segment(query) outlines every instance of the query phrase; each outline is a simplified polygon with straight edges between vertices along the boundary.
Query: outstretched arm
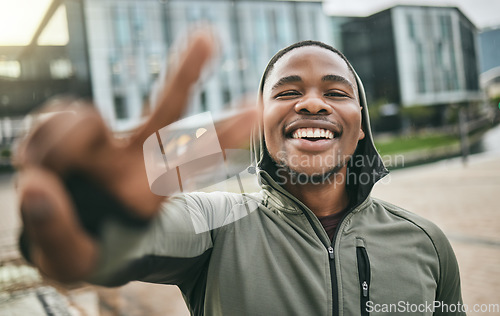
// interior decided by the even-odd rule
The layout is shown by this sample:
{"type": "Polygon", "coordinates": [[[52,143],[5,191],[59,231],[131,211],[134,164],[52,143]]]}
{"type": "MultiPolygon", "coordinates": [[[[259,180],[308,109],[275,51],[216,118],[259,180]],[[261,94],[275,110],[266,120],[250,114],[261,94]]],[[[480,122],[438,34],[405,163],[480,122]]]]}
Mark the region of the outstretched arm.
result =
{"type": "MultiPolygon", "coordinates": [[[[164,198],[153,194],[150,190],[143,161],[142,146],[147,137],[161,128],[177,120],[181,115],[186,105],[192,85],[196,82],[202,70],[214,51],[213,39],[208,32],[198,31],[192,35],[189,43],[177,65],[168,75],[151,118],[128,139],[116,140],[97,113],[89,107],[66,107],[64,112],[53,117],[33,131],[19,149],[16,162],[20,171],[18,189],[25,232],[22,238],[25,254],[44,274],[61,281],[74,281],[86,279],[95,273],[102,261],[103,255],[100,241],[106,233],[103,222],[111,215],[119,219],[120,225],[140,227],[147,236],[150,226],[149,221],[157,215],[164,198]]],[[[253,114],[251,110],[217,127],[217,133],[223,147],[231,147],[249,137],[253,114]]],[[[118,247],[126,241],[115,240],[118,247]]]]}

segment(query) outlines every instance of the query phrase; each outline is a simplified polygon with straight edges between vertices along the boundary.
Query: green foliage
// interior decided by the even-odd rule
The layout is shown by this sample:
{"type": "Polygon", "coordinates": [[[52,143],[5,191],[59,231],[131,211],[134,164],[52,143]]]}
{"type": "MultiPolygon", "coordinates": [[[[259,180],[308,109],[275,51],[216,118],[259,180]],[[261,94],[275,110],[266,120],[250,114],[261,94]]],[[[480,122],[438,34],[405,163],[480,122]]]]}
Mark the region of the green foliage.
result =
{"type": "Polygon", "coordinates": [[[454,135],[434,134],[429,135],[422,135],[407,137],[397,137],[390,140],[389,141],[379,142],[375,139],[376,146],[381,155],[390,155],[413,151],[414,150],[431,149],[436,148],[442,146],[451,145],[455,143],[459,142],[459,137],[454,135]]]}
{"type": "Polygon", "coordinates": [[[459,120],[459,108],[457,107],[449,107],[448,110],[446,119],[446,123],[449,124],[458,124],[459,120]]]}
{"type": "Polygon", "coordinates": [[[11,150],[7,148],[5,148],[0,151],[0,157],[5,158],[10,158],[11,156],[11,150]]]}
{"type": "Polygon", "coordinates": [[[432,106],[414,105],[416,106],[404,107],[401,108],[401,115],[405,118],[409,120],[412,125],[419,127],[426,126],[432,119],[436,114],[436,108],[432,106]]]}
{"type": "Polygon", "coordinates": [[[500,95],[498,95],[494,97],[490,99],[490,100],[494,107],[498,107],[500,110],[500,95]]]}
{"type": "Polygon", "coordinates": [[[370,118],[370,121],[373,123],[379,119],[380,119],[381,115],[381,107],[389,102],[385,99],[380,99],[375,102],[371,103],[368,107],[369,114],[370,118]]]}

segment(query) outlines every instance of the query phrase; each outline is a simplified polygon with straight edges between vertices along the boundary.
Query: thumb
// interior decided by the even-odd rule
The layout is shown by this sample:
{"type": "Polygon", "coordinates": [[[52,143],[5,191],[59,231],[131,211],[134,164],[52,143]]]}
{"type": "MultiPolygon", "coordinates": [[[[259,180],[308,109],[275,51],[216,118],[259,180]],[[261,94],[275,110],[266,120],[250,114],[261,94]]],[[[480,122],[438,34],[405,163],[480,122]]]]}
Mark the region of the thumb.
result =
{"type": "Polygon", "coordinates": [[[89,276],[97,261],[97,244],[82,228],[76,216],[72,203],[59,178],[54,174],[44,169],[38,168],[31,168],[23,171],[19,178],[18,186],[21,206],[21,215],[29,245],[28,250],[31,261],[39,268],[41,272],[52,278],[62,282],[69,282],[80,281],[89,276]]]}

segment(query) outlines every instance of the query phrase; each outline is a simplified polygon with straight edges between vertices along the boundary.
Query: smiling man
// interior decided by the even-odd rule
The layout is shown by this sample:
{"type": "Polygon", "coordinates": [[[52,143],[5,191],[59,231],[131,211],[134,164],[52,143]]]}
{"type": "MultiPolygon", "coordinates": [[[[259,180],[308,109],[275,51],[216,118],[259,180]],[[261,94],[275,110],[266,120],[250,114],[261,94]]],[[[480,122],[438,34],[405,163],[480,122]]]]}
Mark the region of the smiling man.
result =
{"type": "MultiPolygon", "coordinates": [[[[396,307],[383,313],[398,315],[407,312],[422,315],[460,315],[461,297],[458,266],[450,245],[442,232],[430,222],[390,204],[370,197],[372,186],[387,173],[374,146],[370,130],[367,107],[361,82],[343,55],[328,45],[312,40],[288,46],[273,57],[263,75],[259,92],[260,124],[253,138],[253,170],[257,172],[262,190],[257,193],[243,195],[224,192],[192,193],[171,197],[161,205],[146,224],[136,225],[130,219],[130,215],[151,212],[120,190],[100,174],[87,177],[108,185],[92,185],[93,181],[81,179],[83,186],[68,188],[65,174],[47,163],[25,162],[20,184],[23,217],[28,234],[23,243],[24,254],[50,276],[65,280],[84,279],[94,283],[111,286],[121,285],[133,280],[179,285],[192,315],[367,315],[379,306],[396,307]],[[81,227],[74,215],[84,216],[85,207],[74,202],[79,190],[109,195],[114,216],[101,216],[93,231],[81,227]],[[70,267],[82,258],[88,258],[76,274],[70,267]],[[50,237],[48,227],[59,228],[50,237]],[[119,213],[129,214],[127,221],[120,218],[119,213]],[[202,233],[197,233],[195,227],[207,227],[202,233]],[[42,176],[51,181],[42,185],[42,176]],[[57,236],[71,236],[62,241],[57,236]]],[[[140,167],[130,160],[127,168],[118,168],[125,174],[140,167]]],[[[188,90],[189,84],[174,89],[165,88],[172,93],[188,90]]],[[[145,195],[141,202],[151,201],[153,197],[145,195]]],[[[190,58],[181,69],[192,64],[190,58]]]]}
{"type": "Polygon", "coordinates": [[[263,110],[264,136],[267,152],[280,169],[277,173],[280,183],[291,193],[314,211],[317,216],[336,214],[347,208],[349,201],[346,186],[347,165],[357,146],[359,140],[365,137],[361,124],[361,109],[356,81],[354,73],[339,54],[334,53],[321,43],[311,42],[303,42],[290,47],[296,50],[287,54],[278,54],[279,59],[273,59],[265,73],[261,88],[263,110]],[[338,186],[333,188],[332,183],[338,186]]]}

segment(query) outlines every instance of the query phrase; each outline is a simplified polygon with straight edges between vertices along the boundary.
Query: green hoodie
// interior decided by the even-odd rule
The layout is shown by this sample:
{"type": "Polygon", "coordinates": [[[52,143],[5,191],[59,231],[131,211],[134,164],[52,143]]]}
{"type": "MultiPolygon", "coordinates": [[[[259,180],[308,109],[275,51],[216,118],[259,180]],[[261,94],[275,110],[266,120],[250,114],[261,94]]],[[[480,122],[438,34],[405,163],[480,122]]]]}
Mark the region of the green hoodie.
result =
{"type": "Polygon", "coordinates": [[[175,285],[179,286],[192,315],[369,315],[399,315],[409,311],[413,315],[460,315],[465,313],[456,312],[457,304],[462,304],[458,266],[450,244],[440,229],[427,220],[393,205],[370,197],[371,189],[376,182],[388,173],[374,145],[370,130],[367,106],[361,81],[356,77],[362,109],[362,121],[366,137],[359,142],[354,157],[365,161],[354,160],[347,173],[356,177],[358,184],[348,188],[351,193],[351,206],[340,222],[332,243],[314,213],[277,183],[272,177],[274,165],[264,149],[265,143],[261,132],[257,132],[253,142],[253,169],[257,174],[261,188],[260,193],[240,194],[224,192],[203,193],[197,192],[176,196],[167,200],[158,216],[146,227],[133,227],[121,221],[109,219],[103,222],[99,240],[101,249],[98,269],[89,282],[110,286],[121,285],[133,280],[175,285]],[[371,175],[367,181],[360,178],[361,174],[371,175]],[[446,308],[432,308],[438,304],[447,304],[446,308]]]}

